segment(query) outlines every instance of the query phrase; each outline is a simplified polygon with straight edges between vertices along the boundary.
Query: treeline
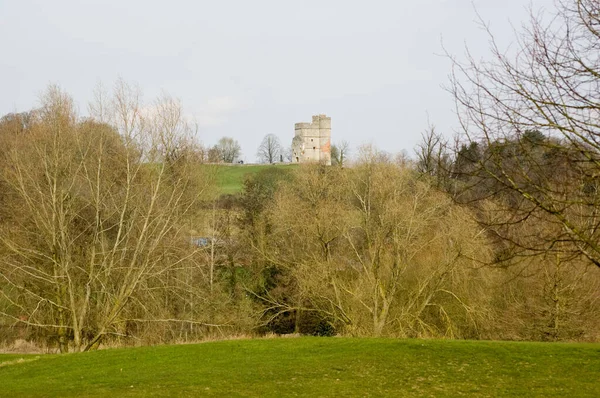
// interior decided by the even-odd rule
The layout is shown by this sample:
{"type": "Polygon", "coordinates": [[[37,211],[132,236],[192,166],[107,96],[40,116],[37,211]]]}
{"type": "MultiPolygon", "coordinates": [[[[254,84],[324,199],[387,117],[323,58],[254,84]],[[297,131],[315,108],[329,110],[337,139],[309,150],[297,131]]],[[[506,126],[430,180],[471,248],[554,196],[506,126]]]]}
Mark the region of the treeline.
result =
{"type": "Polygon", "coordinates": [[[212,322],[229,326],[240,321],[230,310],[224,311],[227,301],[213,297],[199,252],[190,247],[190,232],[199,218],[200,204],[209,190],[211,178],[199,165],[198,149],[177,101],[165,95],[151,104],[142,104],[138,90],[120,81],[111,96],[98,94],[90,108],[91,118],[80,118],[70,97],[56,87],[50,87],[42,99],[42,106],[30,113],[4,116],[0,129],[0,280],[0,309],[3,340],[23,338],[59,347],[60,351],[93,349],[104,341],[126,339],[129,343],[143,337],[172,340],[212,322]]]}
{"type": "MultiPolygon", "coordinates": [[[[336,333],[363,336],[428,337],[536,340],[597,340],[600,308],[600,272],[581,251],[581,242],[568,242],[562,229],[540,209],[538,214],[518,195],[495,184],[471,163],[465,165],[464,150],[456,156],[444,154],[444,169],[436,165],[437,175],[422,173],[423,157],[414,164],[403,159],[393,160],[390,156],[367,147],[362,149],[358,160],[349,168],[305,167],[290,175],[273,168],[248,180],[241,201],[243,235],[249,240],[243,246],[253,250],[237,252],[261,283],[251,293],[264,302],[267,327],[277,332],[336,333]],[[451,175],[442,170],[454,170],[451,175]]],[[[549,161],[546,173],[560,179],[555,161],[549,161]]],[[[574,201],[579,191],[572,191],[570,196],[574,201]]],[[[481,156],[486,151],[470,148],[481,156]]],[[[527,150],[540,151],[535,145],[527,150]]],[[[579,192],[589,192],[586,185],[579,192]]]]}
{"type": "MultiPolygon", "coordinates": [[[[6,344],[21,338],[62,351],[95,349],[101,344],[146,344],[231,336],[293,333],[331,335],[533,340],[597,341],[600,336],[600,145],[597,119],[600,112],[598,93],[600,18],[594,1],[562,2],[560,13],[547,25],[534,17],[513,59],[492,45],[492,61],[456,63],[449,90],[454,95],[463,132],[452,143],[432,129],[424,135],[414,160],[363,147],[350,160],[346,143],[333,150],[334,166],[306,165],[290,169],[269,167],[247,179],[240,195],[217,195],[213,168],[206,164],[206,152],[195,140],[195,129],[186,122],[179,102],[165,95],[151,103],[143,103],[137,89],[119,81],[110,95],[97,91],[87,118],[79,117],[71,98],[55,86],[48,89],[39,108],[27,113],[7,115],[0,120],[0,339],[6,344]]],[[[267,135],[262,156],[270,163],[282,158],[281,147],[267,135]]]]}
{"type": "Polygon", "coordinates": [[[530,313],[531,317],[547,327],[545,334],[548,338],[557,339],[586,334],[588,320],[598,318],[598,270],[600,266],[599,201],[600,152],[598,122],[600,104],[598,95],[600,18],[597,0],[571,0],[557,3],[557,12],[549,20],[541,13],[533,13],[513,49],[504,51],[498,47],[491,30],[487,30],[491,45],[491,57],[481,62],[467,55],[465,63],[452,58],[453,70],[448,91],[454,96],[461,133],[452,144],[432,129],[426,134],[418,150],[419,158],[417,167],[458,203],[471,209],[491,240],[494,248],[493,265],[505,269],[523,288],[512,293],[516,299],[513,309],[530,313]]]}
{"type": "MultiPolygon", "coordinates": [[[[1,337],[5,344],[20,338],[64,352],[95,349],[101,344],[149,344],[267,333],[329,335],[539,340],[594,340],[598,339],[600,275],[580,251],[581,246],[564,239],[552,218],[527,206],[528,201],[479,168],[494,154],[511,163],[517,153],[524,159],[546,159],[537,163],[547,181],[564,181],[564,174],[577,172],[566,160],[569,148],[538,133],[528,133],[518,141],[503,143],[503,150],[474,144],[462,147],[456,154],[446,152],[441,135],[427,134],[416,162],[393,157],[372,147],[361,147],[350,167],[311,165],[288,169],[269,167],[247,178],[240,195],[217,195],[213,170],[204,163],[192,129],[182,116],[181,104],[165,95],[149,106],[140,102],[138,91],[120,81],[111,96],[99,98],[91,107],[90,118],[80,118],[70,97],[55,86],[48,89],[38,110],[5,116],[0,123],[0,278],[1,337]]],[[[564,188],[573,200],[590,194],[590,185],[564,188]]]]}

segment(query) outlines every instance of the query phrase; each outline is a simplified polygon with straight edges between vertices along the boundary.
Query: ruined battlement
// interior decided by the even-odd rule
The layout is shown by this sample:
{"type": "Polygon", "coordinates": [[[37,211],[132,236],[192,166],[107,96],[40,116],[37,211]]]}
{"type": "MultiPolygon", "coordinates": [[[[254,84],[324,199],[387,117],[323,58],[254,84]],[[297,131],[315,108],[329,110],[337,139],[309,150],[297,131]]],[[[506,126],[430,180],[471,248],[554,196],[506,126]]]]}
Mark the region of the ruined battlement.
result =
{"type": "Polygon", "coordinates": [[[331,165],[331,118],[323,114],[312,116],[312,123],[303,122],[295,124],[295,135],[292,142],[292,163],[323,163],[327,165],[331,165]]]}
{"type": "Polygon", "coordinates": [[[295,126],[295,130],[302,129],[308,129],[314,126],[313,125],[312,123],[296,123],[295,126]]]}

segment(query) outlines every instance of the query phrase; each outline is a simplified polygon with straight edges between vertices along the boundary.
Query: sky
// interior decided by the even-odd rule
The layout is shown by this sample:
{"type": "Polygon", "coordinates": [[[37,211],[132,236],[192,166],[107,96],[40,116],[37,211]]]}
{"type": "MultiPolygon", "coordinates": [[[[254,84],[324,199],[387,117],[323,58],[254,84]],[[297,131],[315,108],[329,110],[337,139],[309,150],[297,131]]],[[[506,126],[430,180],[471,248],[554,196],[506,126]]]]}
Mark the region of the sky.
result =
{"type": "Polygon", "coordinates": [[[332,118],[332,142],[348,141],[354,150],[361,144],[372,144],[391,153],[405,151],[411,154],[429,123],[450,137],[457,126],[452,97],[442,88],[448,81],[450,62],[444,55],[444,49],[459,59],[464,59],[465,45],[477,57],[485,58],[489,47],[488,38],[477,23],[477,13],[489,24],[501,46],[507,47],[515,41],[514,31],[527,21],[529,9],[553,11],[553,0],[252,0],[170,1],[134,0],[0,0],[0,115],[32,109],[38,105],[41,92],[50,84],[57,84],[74,97],[83,116],[98,82],[110,87],[119,77],[142,88],[145,100],[150,101],[164,91],[181,100],[187,116],[198,123],[200,140],[206,145],[212,145],[225,135],[240,141],[245,161],[255,161],[257,148],[265,134],[276,134],[284,146],[290,146],[294,133],[294,123],[311,121],[312,115],[326,114],[332,118]]]}

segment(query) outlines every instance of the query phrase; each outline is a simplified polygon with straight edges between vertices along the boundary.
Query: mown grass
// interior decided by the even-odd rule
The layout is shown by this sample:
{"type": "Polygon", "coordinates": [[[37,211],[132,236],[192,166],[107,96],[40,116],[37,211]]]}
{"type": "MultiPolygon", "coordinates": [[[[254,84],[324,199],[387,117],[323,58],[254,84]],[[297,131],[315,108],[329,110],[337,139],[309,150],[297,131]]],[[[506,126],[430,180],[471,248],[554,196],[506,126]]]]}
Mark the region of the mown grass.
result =
{"type": "Polygon", "coordinates": [[[335,397],[433,396],[438,397],[472,396],[491,397],[515,396],[540,397],[600,397],[600,345],[414,340],[328,338],[299,338],[293,339],[248,340],[227,341],[189,345],[118,349],[76,354],[44,356],[37,360],[0,367],[0,395],[13,397],[72,396],[207,396],[278,397],[282,396],[335,397]]]}
{"type": "Polygon", "coordinates": [[[285,164],[277,165],[267,165],[220,165],[216,166],[216,182],[220,194],[234,194],[242,191],[245,178],[249,175],[258,173],[266,168],[277,168],[288,169],[296,167],[295,165],[289,165],[285,164]]]}
{"type": "Polygon", "coordinates": [[[29,360],[34,359],[38,357],[42,357],[39,355],[32,355],[26,354],[28,355],[18,354],[0,354],[0,366],[4,365],[3,364],[16,362],[24,360],[29,360]]]}

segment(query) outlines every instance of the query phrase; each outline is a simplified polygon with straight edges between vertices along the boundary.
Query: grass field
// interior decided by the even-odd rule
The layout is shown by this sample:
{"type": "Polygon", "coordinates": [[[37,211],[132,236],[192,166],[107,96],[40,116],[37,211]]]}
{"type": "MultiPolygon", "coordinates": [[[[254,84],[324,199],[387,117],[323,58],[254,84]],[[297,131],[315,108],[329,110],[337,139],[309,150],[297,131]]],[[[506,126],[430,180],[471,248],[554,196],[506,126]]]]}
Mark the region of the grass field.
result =
{"type": "Polygon", "coordinates": [[[256,397],[300,396],[311,397],[391,397],[414,396],[449,397],[466,396],[495,397],[600,397],[600,345],[416,340],[327,338],[296,338],[292,339],[239,340],[187,345],[105,350],[88,353],[25,357],[32,361],[18,363],[13,354],[8,364],[0,367],[0,395],[13,397],[122,396],[132,397],[159,396],[223,396],[256,397]]]}
{"type": "Polygon", "coordinates": [[[280,165],[265,165],[218,165],[216,171],[216,182],[219,189],[219,193],[224,194],[234,194],[243,190],[243,183],[246,176],[251,174],[255,174],[266,168],[278,168],[289,169],[297,166],[294,165],[282,164],[280,165]]]}

